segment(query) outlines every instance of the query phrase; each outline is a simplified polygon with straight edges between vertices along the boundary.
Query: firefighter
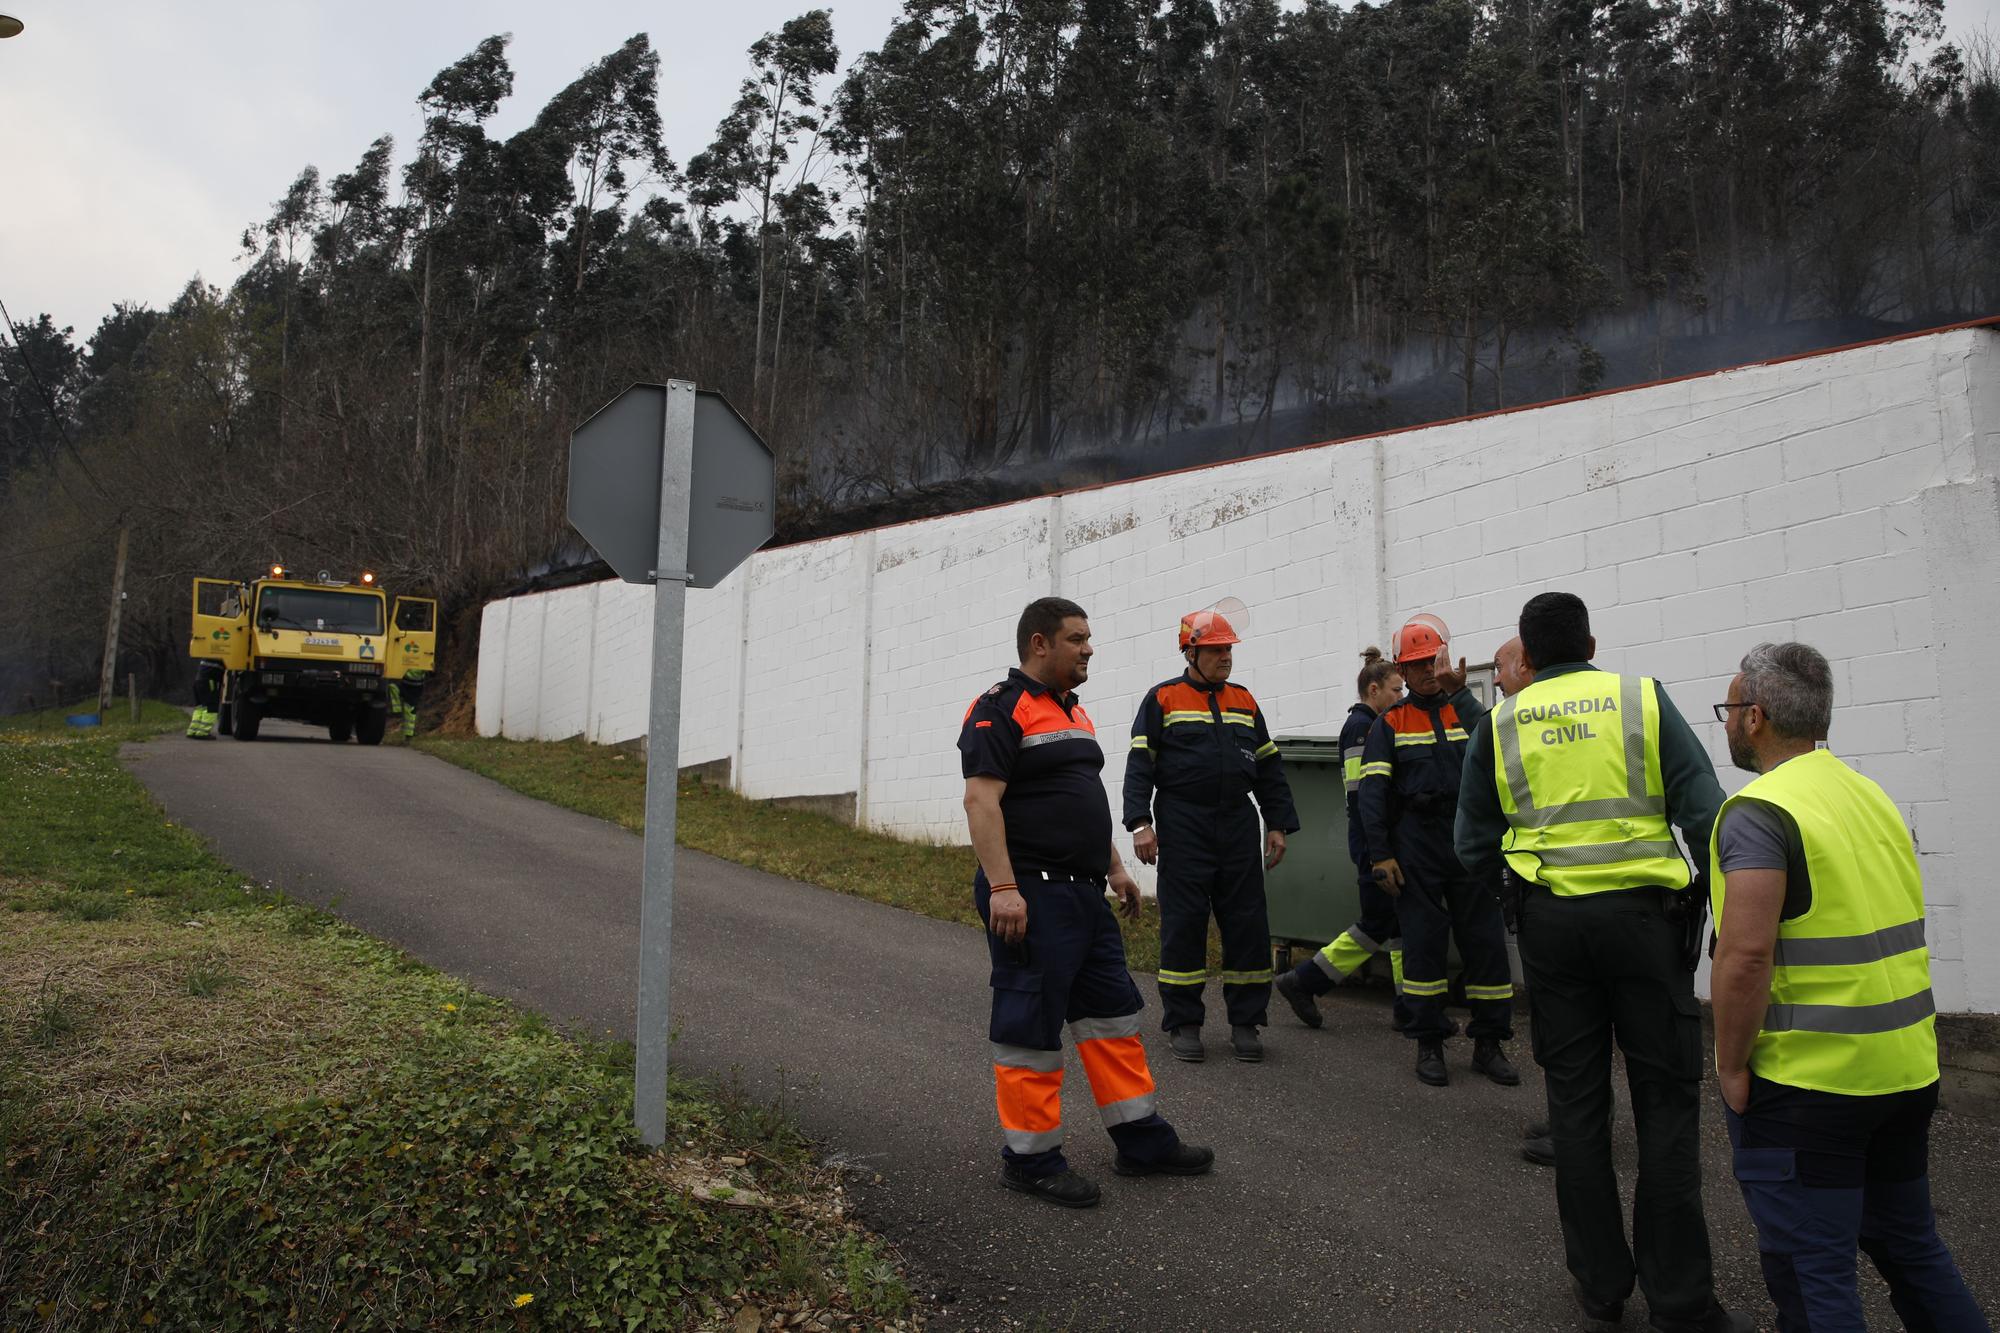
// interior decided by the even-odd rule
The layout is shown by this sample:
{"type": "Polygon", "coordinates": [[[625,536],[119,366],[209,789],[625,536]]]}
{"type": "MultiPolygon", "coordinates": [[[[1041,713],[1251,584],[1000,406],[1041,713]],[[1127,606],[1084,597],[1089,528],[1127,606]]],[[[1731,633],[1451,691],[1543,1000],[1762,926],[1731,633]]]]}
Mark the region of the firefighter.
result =
{"type": "Polygon", "coordinates": [[[416,730],[417,708],[420,703],[425,681],[429,673],[421,670],[407,671],[401,682],[392,681],[388,683],[388,696],[391,715],[401,718],[401,735],[406,740],[414,737],[416,730]]]}
{"type": "Polygon", "coordinates": [[[1266,1007],[1273,978],[1263,875],[1285,854],[1286,837],[1300,827],[1278,753],[1252,693],[1230,681],[1238,632],[1222,608],[1192,612],[1179,624],[1178,643],[1186,663],[1183,673],[1150,689],[1137,711],[1124,779],[1124,821],[1141,861],[1159,864],[1158,896],[1161,918],[1159,989],[1172,1053],[1183,1061],[1201,1061],[1209,919],[1215,917],[1223,945],[1222,987],[1235,1059],[1252,1063],[1264,1057],[1258,1029],[1267,1023],[1266,1007]],[[1259,812],[1266,832],[1259,839],[1259,812]]]}
{"type": "Polygon", "coordinates": [[[1002,1185],[1052,1203],[1081,1209],[1099,1202],[1099,1187],[1068,1167],[1061,1145],[1062,1034],[1067,1023],[1103,1122],[1117,1149],[1112,1169],[1121,1176],[1198,1175],[1211,1169],[1213,1152],[1185,1144],[1156,1110],[1155,1089],[1138,1029],[1143,1000],[1126,966],[1122,935],[1104,895],[1109,888],[1128,917],[1137,914],[1140,893],[1113,845],[1110,807],[1101,780],[1104,759],[1092,722],[1073,692],[1086,680],[1092,651],[1086,613],[1072,601],[1046,597],[1027,605],[1017,625],[1018,668],[971,703],[959,737],[968,825],[979,866],[973,881],[975,906],[988,927],[992,998],[989,1033],[1003,1142],[1002,1185]]]}
{"type": "Polygon", "coordinates": [[[1376,719],[1401,699],[1405,681],[1396,664],[1385,659],[1378,647],[1370,646],[1362,652],[1363,665],[1357,679],[1357,702],[1352,705],[1339,737],[1346,800],[1348,854],[1356,868],[1361,918],[1303,964],[1276,979],[1276,988],[1304,1024],[1317,1029],[1323,1021],[1314,997],[1326,993],[1377,953],[1387,952],[1396,993],[1392,1009],[1395,1030],[1405,1031],[1411,1016],[1402,995],[1403,948],[1395,901],[1375,879],[1357,803],[1366,738],[1376,719]]]}
{"type": "Polygon", "coordinates": [[[1468,1031],[1474,1040],[1473,1069],[1508,1087],[1521,1082],[1501,1044],[1511,1038],[1512,986],[1496,878],[1490,874],[1474,879],[1459,862],[1453,847],[1453,826],[1469,729],[1484,712],[1465,684],[1463,663],[1453,672],[1442,635],[1422,618],[1399,630],[1391,653],[1409,685],[1410,697],[1383,714],[1371,727],[1365,747],[1359,808],[1373,868],[1384,889],[1395,897],[1404,940],[1404,997],[1413,1017],[1405,1033],[1417,1042],[1416,1077],[1431,1087],[1449,1083],[1443,1054],[1449,942],[1455,937],[1464,966],[1464,991],[1472,1016],[1468,1031]]]}
{"type": "Polygon", "coordinates": [[[198,662],[193,689],[195,705],[186,736],[195,739],[213,739],[218,718],[225,671],[220,662],[205,659],[198,662]]]}
{"type": "MultiPolygon", "coordinates": [[[[193,690],[195,706],[186,735],[194,739],[213,739],[218,720],[225,674],[224,666],[211,658],[198,661],[193,690]]],[[[216,614],[225,619],[234,619],[241,614],[242,601],[240,591],[232,587],[224,595],[216,614]]]]}

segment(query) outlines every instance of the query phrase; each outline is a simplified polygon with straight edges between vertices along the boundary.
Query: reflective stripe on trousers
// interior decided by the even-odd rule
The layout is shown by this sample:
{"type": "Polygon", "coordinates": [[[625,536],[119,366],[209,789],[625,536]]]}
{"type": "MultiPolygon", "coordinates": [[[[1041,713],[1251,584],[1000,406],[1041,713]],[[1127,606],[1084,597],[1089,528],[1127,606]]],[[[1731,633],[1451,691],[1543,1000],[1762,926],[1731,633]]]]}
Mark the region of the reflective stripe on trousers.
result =
{"type": "Polygon", "coordinates": [[[1156,1092],[1139,1035],[1139,1014],[1110,1018],[1082,1018],[1069,1023],[1069,1032],[1085,1069],[1102,1122],[1106,1128],[1151,1116],[1156,1111],[1156,1092]]]}
{"type": "Polygon", "coordinates": [[[1006,1145],[1019,1154],[1040,1153],[1060,1146],[1063,1139],[1059,1098],[1064,1075],[1062,1052],[991,1043],[998,1115],[1006,1145]]]}

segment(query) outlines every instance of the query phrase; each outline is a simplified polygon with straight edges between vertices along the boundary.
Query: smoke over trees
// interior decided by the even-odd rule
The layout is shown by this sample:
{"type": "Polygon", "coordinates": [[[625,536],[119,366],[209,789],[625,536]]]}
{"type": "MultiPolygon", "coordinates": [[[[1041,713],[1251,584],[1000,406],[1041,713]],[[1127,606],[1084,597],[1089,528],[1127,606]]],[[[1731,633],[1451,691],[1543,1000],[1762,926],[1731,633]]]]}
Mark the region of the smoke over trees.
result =
{"type": "Polygon", "coordinates": [[[657,53],[640,33],[578,75],[519,134],[495,138],[486,128],[513,86],[505,36],[485,39],[419,93],[424,128],[405,166],[384,137],[344,171],[306,166],[245,235],[246,266],[227,291],[193,283],[165,311],[119,306],[87,340],[31,315],[0,354],[0,548],[14,568],[0,612],[15,627],[0,702],[91,662],[116,528],[133,531],[126,640],[149,677],[179,676],[188,576],[249,571],[277,557],[303,568],[378,568],[387,583],[464,605],[544,565],[563,548],[567,432],[626,383],[677,376],[724,390],[780,453],[783,528],[825,528],[838,510],[933,482],[1119,447],[1137,459],[1194,430],[1237,452],[1299,437],[1391,423],[1385,404],[1433,415],[1478,410],[1713,364],[1772,330],[1911,328],[2000,308],[2000,85],[1990,47],[1944,45],[1939,0],[1411,0],[1284,9],[1269,0],[909,0],[902,20],[842,75],[831,13],[806,12],[748,49],[741,93],[714,128],[660,125],[657,53]]]}

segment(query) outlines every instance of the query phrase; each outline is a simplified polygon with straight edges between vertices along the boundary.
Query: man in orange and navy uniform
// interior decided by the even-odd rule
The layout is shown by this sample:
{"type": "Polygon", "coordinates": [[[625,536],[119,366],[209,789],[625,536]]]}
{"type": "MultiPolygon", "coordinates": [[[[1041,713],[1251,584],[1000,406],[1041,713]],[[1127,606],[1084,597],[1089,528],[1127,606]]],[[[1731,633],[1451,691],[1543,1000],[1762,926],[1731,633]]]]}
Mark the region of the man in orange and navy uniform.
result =
{"type": "Polygon", "coordinates": [[[973,884],[976,907],[988,927],[992,993],[990,1038],[1003,1143],[1003,1185],[1060,1205],[1085,1208],[1099,1202],[1099,1187],[1069,1167],[1062,1151],[1063,1027],[1067,1025],[1116,1153],[1113,1168],[1118,1175],[1201,1175],[1213,1164],[1212,1150],[1185,1145],[1156,1109],[1155,1088],[1138,1030],[1143,1000],[1127,968],[1122,935],[1104,894],[1114,892],[1127,916],[1136,915],[1140,893],[1116,852],[1095,727],[1073,691],[1087,679],[1091,649],[1087,617],[1074,602],[1048,597],[1029,604],[1016,627],[1020,666],[972,702],[958,738],[966,784],[964,803],[978,868],[973,884]]]}
{"type": "Polygon", "coordinates": [[[1187,664],[1184,673],[1149,690],[1135,716],[1123,787],[1124,821],[1142,861],[1159,863],[1158,899],[1161,913],[1160,994],[1173,1055],[1185,1061],[1201,1061],[1209,920],[1212,913],[1220,930],[1223,957],[1222,988],[1237,1060],[1262,1060],[1260,1036],[1273,979],[1264,872],[1283,857],[1287,836],[1301,827],[1276,747],[1252,693],[1229,680],[1240,635],[1224,613],[1211,609],[1191,613],[1179,623],[1178,642],[1187,664]],[[1266,831],[1260,848],[1259,811],[1266,831]]]}
{"type": "Polygon", "coordinates": [[[1409,686],[1409,697],[1377,718],[1365,743],[1358,806],[1373,868],[1384,889],[1397,897],[1397,915],[1403,931],[1403,993],[1412,1018],[1405,1034],[1418,1042],[1417,1077],[1430,1086],[1448,1083],[1442,1044],[1450,1032],[1445,1014],[1448,950],[1454,936],[1460,951],[1474,1043],[1473,1069],[1509,1087],[1521,1082],[1500,1044],[1510,1038],[1513,990],[1497,881],[1473,879],[1458,860],[1452,835],[1469,729],[1485,714],[1459,672],[1451,672],[1442,635],[1419,618],[1397,633],[1393,655],[1409,686]]]}

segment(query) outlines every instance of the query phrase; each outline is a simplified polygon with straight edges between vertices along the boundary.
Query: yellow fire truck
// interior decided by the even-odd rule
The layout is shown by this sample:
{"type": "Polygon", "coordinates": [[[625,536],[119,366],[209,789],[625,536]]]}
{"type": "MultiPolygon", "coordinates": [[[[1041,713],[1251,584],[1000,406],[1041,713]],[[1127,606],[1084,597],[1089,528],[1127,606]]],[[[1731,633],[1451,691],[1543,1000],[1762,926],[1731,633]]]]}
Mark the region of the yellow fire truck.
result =
{"type": "Polygon", "coordinates": [[[264,575],[248,581],[194,579],[190,657],[215,661],[224,671],[218,727],[239,740],[255,740],[264,718],[285,718],[327,728],[332,741],[379,745],[389,725],[389,684],[434,669],[437,606],[433,599],[387,596],[369,572],[352,582],[334,579],[324,570],[309,580],[275,564],[264,575]]]}

